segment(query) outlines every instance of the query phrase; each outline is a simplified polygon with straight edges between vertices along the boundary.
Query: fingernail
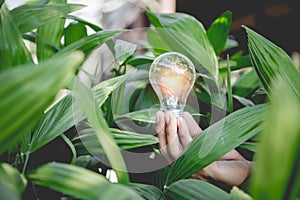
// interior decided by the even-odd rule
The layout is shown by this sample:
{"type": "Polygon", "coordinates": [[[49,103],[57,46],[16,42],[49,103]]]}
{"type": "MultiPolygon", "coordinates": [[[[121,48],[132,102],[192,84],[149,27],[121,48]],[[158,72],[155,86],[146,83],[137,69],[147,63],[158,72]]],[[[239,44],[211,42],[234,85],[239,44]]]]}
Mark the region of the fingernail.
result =
{"type": "Polygon", "coordinates": [[[169,124],[170,117],[168,113],[166,113],[165,118],[166,124],[169,124]]]}

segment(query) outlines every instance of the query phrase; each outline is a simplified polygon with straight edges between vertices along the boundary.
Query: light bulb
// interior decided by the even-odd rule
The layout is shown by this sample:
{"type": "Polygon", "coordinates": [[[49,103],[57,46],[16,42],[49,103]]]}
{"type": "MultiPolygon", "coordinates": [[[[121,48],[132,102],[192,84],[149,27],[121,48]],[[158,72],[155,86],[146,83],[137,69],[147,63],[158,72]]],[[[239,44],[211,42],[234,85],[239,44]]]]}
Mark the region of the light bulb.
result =
{"type": "Polygon", "coordinates": [[[175,52],[169,52],[159,55],[153,62],[150,67],[149,74],[149,80],[151,85],[158,97],[160,102],[160,105],[163,111],[170,111],[174,112],[177,117],[181,116],[186,103],[187,98],[194,84],[196,76],[194,66],[192,62],[185,56],[179,53],[175,52]]]}

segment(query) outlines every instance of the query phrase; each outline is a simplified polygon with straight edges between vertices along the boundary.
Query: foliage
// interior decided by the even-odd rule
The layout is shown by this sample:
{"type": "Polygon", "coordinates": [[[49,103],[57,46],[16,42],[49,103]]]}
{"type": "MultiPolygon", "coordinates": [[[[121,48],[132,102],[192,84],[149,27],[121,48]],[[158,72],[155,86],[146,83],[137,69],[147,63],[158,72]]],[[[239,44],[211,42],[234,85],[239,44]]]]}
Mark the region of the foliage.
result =
{"type": "MultiPolygon", "coordinates": [[[[184,13],[160,14],[145,10],[152,27],[145,29],[148,41],[144,41],[143,52],[138,53],[139,45],[117,37],[129,30],[104,30],[89,22],[71,15],[70,13],[83,7],[82,5],[67,4],[65,0],[51,0],[28,4],[9,10],[4,2],[0,0],[0,82],[2,86],[0,93],[0,129],[0,188],[1,198],[8,199],[45,198],[74,199],[259,199],[295,199],[299,193],[300,167],[300,129],[299,125],[300,115],[300,77],[298,71],[287,54],[280,48],[253,30],[244,26],[248,39],[249,56],[238,52],[228,56],[228,49],[234,50],[238,48],[238,43],[229,38],[232,14],[229,10],[219,15],[207,30],[198,19],[184,13]],[[157,105],[158,101],[148,81],[148,69],[155,57],[167,51],[181,52],[190,58],[195,65],[197,72],[197,79],[193,89],[194,96],[201,107],[200,112],[192,104],[185,107],[199,122],[204,131],[192,141],[176,161],[170,166],[155,170],[150,174],[154,180],[140,181],[133,178],[138,175],[128,169],[131,161],[141,166],[146,161],[136,157],[132,160],[125,160],[124,152],[141,152],[146,154],[148,160],[161,158],[157,145],[158,141],[154,133],[155,112],[159,109],[157,105]],[[215,184],[188,178],[234,148],[253,156],[254,167],[246,185],[230,188],[215,184]],[[108,46],[114,58],[109,77],[102,81],[93,74],[88,74],[83,68],[94,51],[104,45],[108,46]],[[236,82],[231,83],[231,72],[241,70],[250,66],[251,70],[239,77],[236,82]],[[112,179],[107,177],[107,169],[114,169],[118,183],[112,183],[112,179]],[[36,52],[26,46],[27,41],[36,46],[36,52]],[[82,73],[88,77],[90,85],[83,80],[82,73]],[[94,33],[88,34],[87,27],[94,29],[94,33]],[[65,26],[66,19],[73,20],[69,25],[65,26]],[[53,153],[54,157],[46,157],[53,153]],[[66,94],[61,96],[63,90],[66,94]]],[[[147,177],[147,173],[139,173],[139,178],[147,177]]]]}

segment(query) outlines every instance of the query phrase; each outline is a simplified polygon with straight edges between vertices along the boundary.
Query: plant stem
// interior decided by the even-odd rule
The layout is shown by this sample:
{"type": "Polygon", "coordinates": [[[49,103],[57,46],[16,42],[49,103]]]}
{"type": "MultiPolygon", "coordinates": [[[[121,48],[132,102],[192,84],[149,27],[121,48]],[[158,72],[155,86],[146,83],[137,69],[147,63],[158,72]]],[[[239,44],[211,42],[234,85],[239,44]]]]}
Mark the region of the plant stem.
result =
{"type": "Polygon", "coordinates": [[[231,71],[229,61],[229,56],[227,53],[227,86],[228,102],[228,112],[231,113],[233,112],[233,99],[232,94],[231,79],[231,71]]]}
{"type": "Polygon", "coordinates": [[[26,152],[25,155],[25,160],[22,171],[22,174],[24,174],[27,166],[30,155],[29,152],[26,152]]]}

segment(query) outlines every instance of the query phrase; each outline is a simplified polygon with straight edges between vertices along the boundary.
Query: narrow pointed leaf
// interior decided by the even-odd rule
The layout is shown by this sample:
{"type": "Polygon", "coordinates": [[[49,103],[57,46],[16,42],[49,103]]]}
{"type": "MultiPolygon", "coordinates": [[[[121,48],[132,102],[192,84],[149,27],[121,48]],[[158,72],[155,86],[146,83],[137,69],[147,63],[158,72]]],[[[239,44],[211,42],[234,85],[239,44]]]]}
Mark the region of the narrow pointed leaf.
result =
{"type": "Polygon", "coordinates": [[[80,52],[68,53],[63,57],[59,57],[55,59],[51,59],[46,62],[41,63],[38,67],[33,64],[7,70],[0,74],[0,83],[2,86],[0,93],[0,112],[5,114],[0,120],[0,127],[1,131],[0,140],[0,153],[1,153],[17,142],[21,135],[25,133],[28,128],[32,128],[32,125],[42,116],[43,112],[51,102],[60,89],[66,85],[76,69],[83,59],[83,54],[80,52]]]}
{"type": "Polygon", "coordinates": [[[244,26],[248,35],[248,46],[252,62],[261,81],[265,88],[269,93],[271,89],[271,81],[276,77],[281,77],[294,91],[300,99],[300,73],[297,69],[293,63],[291,59],[285,51],[251,29],[244,26]]]}
{"type": "Polygon", "coordinates": [[[6,163],[0,163],[0,185],[1,199],[3,199],[20,200],[23,192],[25,189],[27,184],[27,180],[19,173],[17,169],[6,163]]]}
{"type": "Polygon", "coordinates": [[[166,194],[173,199],[190,200],[190,199],[205,200],[220,200],[218,199],[226,200],[230,200],[230,195],[226,192],[215,186],[209,183],[200,180],[192,179],[188,179],[184,180],[180,180],[171,184],[170,186],[166,187],[166,194]]]}
{"type": "Polygon", "coordinates": [[[227,41],[228,35],[230,30],[232,18],[232,14],[231,11],[226,11],[220,15],[212,24],[207,31],[207,35],[214,49],[216,54],[219,55],[222,51],[227,41]]]}
{"type": "Polygon", "coordinates": [[[0,48],[0,71],[16,66],[23,64],[29,63],[33,63],[31,56],[22,39],[21,33],[20,33],[11,16],[11,14],[6,5],[7,4],[3,4],[0,8],[0,39],[1,43],[0,48]]]}
{"type": "Polygon", "coordinates": [[[25,33],[37,28],[42,25],[46,24],[52,20],[67,16],[67,14],[85,7],[85,6],[77,4],[66,4],[58,5],[60,4],[56,4],[54,5],[24,5],[16,8],[11,11],[13,19],[19,28],[19,29],[21,33],[25,33]]]}
{"type": "Polygon", "coordinates": [[[79,50],[83,51],[87,57],[93,50],[94,50],[98,47],[102,46],[101,45],[109,40],[116,35],[124,31],[125,30],[104,30],[95,33],[79,40],[63,48],[57,53],[54,55],[56,56],[70,52],[70,51],[79,50]]]}
{"type": "MultiPolygon", "coordinates": [[[[37,57],[39,61],[46,59],[50,57],[58,51],[61,47],[61,36],[62,38],[64,32],[65,18],[58,18],[48,22],[48,23],[38,27],[37,31],[36,44],[37,57]]],[[[61,5],[67,5],[67,0],[51,0],[49,4],[50,5],[54,4],[61,5]]]]}
{"type": "Polygon", "coordinates": [[[119,148],[111,135],[109,128],[104,118],[100,109],[99,109],[93,94],[91,90],[84,85],[78,80],[76,83],[74,93],[75,102],[79,109],[84,113],[88,120],[88,122],[95,130],[98,140],[103,148],[113,169],[116,170],[117,175],[119,183],[129,184],[129,178],[127,172],[127,168],[124,161],[119,148]]]}
{"type": "Polygon", "coordinates": [[[276,79],[272,88],[273,94],[270,108],[268,109],[266,119],[264,123],[264,129],[259,138],[260,142],[254,158],[255,166],[250,184],[251,193],[256,200],[271,199],[295,199],[300,187],[300,116],[300,100],[290,86],[285,81],[276,79]]]}
{"type": "MultiPolygon", "coordinates": [[[[128,150],[140,147],[145,146],[156,144],[158,143],[158,139],[155,136],[147,134],[141,134],[129,131],[125,131],[117,129],[111,128],[110,127],[111,134],[114,139],[120,148],[120,149],[124,150],[128,150]]],[[[73,139],[74,143],[77,148],[84,150],[80,152],[87,153],[85,150],[86,148],[90,154],[103,154],[104,152],[102,147],[98,140],[94,130],[92,129],[85,129],[79,132],[79,136],[73,139]]]]}
{"type": "Polygon", "coordinates": [[[186,178],[203,168],[212,162],[218,159],[225,154],[231,150],[237,147],[261,131],[262,128],[260,124],[264,117],[264,112],[267,105],[258,105],[250,107],[246,107],[232,113],[221,120],[215,123],[203,131],[199,136],[194,139],[182,153],[180,156],[173,164],[167,178],[166,184],[169,185],[173,182],[178,180],[182,178],[186,178]],[[207,152],[202,148],[209,144],[213,144],[211,150],[207,152]],[[216,135],[215,132],[220,132],[218,138],[212,137],[216,135]]]}
{"type": "Polygon", "coordinates": [[[99,27],[99,26],[92,23],[76,16],[71,15],[67,15],[69,16],[66,18],[71,19],[78,22],[82,24],[84,24],[88,26],[96,32],[100,31],[103,29],[99,27]]]}
{"type": "Polygon", "coordinates": [[[144,199],[133,190],[120,184],[114,184],[107,181],[105,177],[92,171],[79,167],[73,165],[58,163],[49,163],[38,168],[28,174],[27,173],[27,177],[35,184],[44,186],[79,199],[91,200],[98,199],[118,199],[123,200],[127,199],[138,200],[144,199]]]}
{"type": "Polygon", "coordinates": [[[133,55],[137,48],[137,45],[132,43],[127,42],[123,40],[117,39],[115,42],[114,50],[115,54],[116,60],[117,61],[119,65],[123,65],[123,64],[129,57],[133,55]]]}

